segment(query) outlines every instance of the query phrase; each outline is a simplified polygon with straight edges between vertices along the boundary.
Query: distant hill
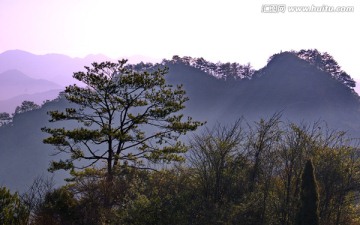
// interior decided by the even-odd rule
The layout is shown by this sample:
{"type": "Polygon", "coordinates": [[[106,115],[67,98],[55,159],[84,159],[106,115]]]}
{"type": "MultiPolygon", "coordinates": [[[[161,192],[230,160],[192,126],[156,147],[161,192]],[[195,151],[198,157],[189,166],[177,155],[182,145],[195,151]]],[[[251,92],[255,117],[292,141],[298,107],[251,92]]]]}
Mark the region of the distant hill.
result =
{"type": "Polygon", "coordinates": [[[20,95],[31,94],[53,90],[58,90],[63,88],[63,87],[53,82],[47,80],[41,79],[35,79],[28,76],[18,70],[8,70],[0,74],[0,101],[12,98],[20,95]]]}
{"type": "MultiPolygon", "coordinates": [[[[331,128],[345,130],[357,138],[360,133],[360,109],[359,96],[354,92],[351,76],[343,74],[336,63],[325,61],[326,57],[319,57],[315,64],[309,58],[299,57],[299,52],[283,52],[270,57],[268,64],[259,71],[251,70],[251,66],[231,63],[217,64],[198,59],[174,57],[159,64],[141,64],[129,66],[137,70],[152,70],[159,66],[168,66],[170,71],[166,78],[170,84],[183,84],[190,99],[186,104],[185,114],[191,116],[197,120],[206,121],[210,127],[216,122],[230,123],[243,115],[250,122],[262,118],[267,118],[277,112],[282,112],[284,121],[304,122],[309,123],[320,120],[326,121],[331,128]],[[337,68],[337,72],[332,69],[327,68],[337,68]]],[[[45,126],[54,126],[47,122],[49,118],[46,111],[58,109],[62,110],[67,106],[67,102],[62,99],[46,103],[40,109],[16,115],[12,124],[0,128],[0,183],[15,189],[23,189],[38,174],[45,173],[50,161],[56,156],[51,156],[53,147],[42,144],[42,139],[46,136],[39,129],[45,126]]],[[[57,176],[58,182],[65,175],[57,176]]]]}
{"type": "MultiPolygon", "coordinates": [[[[53,101],[45,104],[39,109],[15,115],[13,119],[13,123],[4,127],[0,127],[0,186],[5,185],[10,188],[23,191],[27,189],[28,187],[37,176],[51,176],[47,171],[50,161],[54,159],[51,155],[52,151],[42,143],[42,139],[46,136],[39,130],[48,123],[48,118],[47,111],[63,108],[67,105],[60,101],[53,101]]],[[[57,183],[62,182],[65,175],[55,177],[57,183]]]]}
{"type": "Polygon", "coordinates": [[[58,97],[60,91],[64,90],[62,89],[53,89],[55,90],[50,90],[48,91],[31,94],[24,94],[17,96],[4,100],[0,100],[0,112],[14,113],[16,107],[22,105],[20,104],[24,101],[31,101],[39,105],[41,105],[44,101],[48,100],[52,100],[58,97]]]}
{"type": "Polygon", "coordinates": [[[285,52],[274,56],[264,68],[254,74],[254,78],[240,89],[232,90],[232,95],[235,96],[231,105],[236,108],[233,112],[243,111],[245,115],[267,115],[276,111],[282,110],[285,117],[291,120],[300,121],[313,121],[318,119],[327,121],[333,127],[353,131],[354,133],[360,129],[359,116],[360,105],[358,96],[351,87],[324,71],[291,53],[285,52]]]}
{"type": "Polygon", "coordinates": [[[29,76],[33,78],[50,80],[63,86],[65,86],[73,83],[76,81],[72,78],[73,72],[79,71],[83,70],[85,65],[89,65],[95,61],[101,61],[110,60],[109,58],[103,55],[90,55],[84,58],[72,58],[65,55],[58,54],[36,55],[24,51],[18,50],[10,50],[0,54],[0,73],[9,70],[15,69],[21,71],[29,76]]]}
{"type": "MultiPolygon", "coordinates": [[[[213,64],[205,61],[201,67],[196,63],[197,59],[177,58],[167,61],[162,65],[170,67],[171,74],[168,80],[173,83],[183,83],[191,100],[189,104],[193,114],[210,121],[218,120],[225,121],[229,119],[244,116],[251,120],[256,120],[260,117],[266,117],[282,110],[284,119],[299,121],[309,121],[324,120],[331,126],[356,133],[360,128],[360,123],[354,122],[360,119],[359,108],[360,110],[359,96],[353,89],[355,83],[328,54],[315,64],[306,59],[297,52],[284,52],[270,57],[268,64],[262,69],[255,71],[238,64],[236,72],[231,72],[231,64],[213,64]],[[207,72],[209,67],[218,74],[210,77],[207,72]],[[336,68],[336,70],[327,71],[322,68],[336,68]]],[[[315,50],[315,54],[322,55],[315,50]]]]}
{"type": "MultiPolygon", "coordinates": [[[[89,66],[92,62],[109,61],[117,60],[100,54],[94,55],[89,55],[83,58],[72,58],[68,56],[60,54],[55,54],[37,55],[21,50],[10,50],[0,54],[0,73],[15,69],[21,71],[29,76],[34,78],[50,80],[63,86],[71,84],[77,81],[72,78],[73,73],[75,72],[84,70],[84,66],[89,66]]],[[[131,56],[129,60],[132,63],[142,61],[153,61],[152,58],[141,56],[131,56]]]]}

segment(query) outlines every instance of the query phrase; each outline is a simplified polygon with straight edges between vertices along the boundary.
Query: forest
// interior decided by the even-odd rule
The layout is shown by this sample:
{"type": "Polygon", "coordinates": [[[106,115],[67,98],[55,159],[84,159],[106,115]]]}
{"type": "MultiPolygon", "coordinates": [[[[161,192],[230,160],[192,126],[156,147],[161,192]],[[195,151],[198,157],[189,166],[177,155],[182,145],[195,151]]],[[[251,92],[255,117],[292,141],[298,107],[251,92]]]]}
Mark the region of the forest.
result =
{"type": "MultiPolygon", "coordinates": [[[[181,85],[175,86],[167,84],[164,78],[168,72],[167,68],[138,72],[125,66],[127,61],[94,63],[83,72],[74,73],[74,77],[86,86],[69,85],[58,99],[65,99],[72,104],[63,111],[49,111],[52,125],[41,129],[48,136],[42,141],[64,158],[50,162],[49,171],[64,170],[70,172],[66,185],[58,186],[47,176],[38,177],[25,193],[11,192],[6,186],[0,188],[0,224],[72,225],[79,224],[182,224],[299,225],[305,224],[338,225],[351,225],[360,224],[359,209],[360,171],[359,146],[358,139],[353,138],[344,131],[331,129],[324,121],[296,123],[282,119],[281,111],[255,122],[249,121],[240,116],[231,123],[214,123],[210,126],[204,121],[196,121],[181,112],[189,99],[181,85]]],[[[29,109],[18,107],[18,114],[29,109]]],[[[2,126],[11,126],[7,121],[2,126]]]]}

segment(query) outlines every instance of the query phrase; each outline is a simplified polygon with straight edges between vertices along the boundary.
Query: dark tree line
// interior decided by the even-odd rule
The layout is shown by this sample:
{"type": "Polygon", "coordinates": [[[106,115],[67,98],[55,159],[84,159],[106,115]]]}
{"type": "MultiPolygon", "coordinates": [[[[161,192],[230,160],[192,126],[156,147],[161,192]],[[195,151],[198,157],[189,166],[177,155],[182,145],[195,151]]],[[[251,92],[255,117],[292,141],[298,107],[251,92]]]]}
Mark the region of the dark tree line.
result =
{"type": "Polygon", "coordinates": [[[17,197],[21,203],[21,210],[29,210],[31,224],[206,224],[256,224],[273,225],[317,224],[326,225],[359,224],[359,211],[358,204],[360,177],[359,147],[342,132],[331,131],[321,124],[307,125],[284,124],[278,116],[249,125],[240,120],[228,126],[217,125],[193,136],[185,163],[179,163],[154,171],[125,167],[114,174],[111,193],[113,201],[110,210],[103,200],[107,198],[109,190],[105,172],[94,167],[78,173],[75,179],[63,187],[56,189],[39,185],[39,181],[29,192],[17,197]],[[306,221],[312,217],[312,222],[306,221]]]}

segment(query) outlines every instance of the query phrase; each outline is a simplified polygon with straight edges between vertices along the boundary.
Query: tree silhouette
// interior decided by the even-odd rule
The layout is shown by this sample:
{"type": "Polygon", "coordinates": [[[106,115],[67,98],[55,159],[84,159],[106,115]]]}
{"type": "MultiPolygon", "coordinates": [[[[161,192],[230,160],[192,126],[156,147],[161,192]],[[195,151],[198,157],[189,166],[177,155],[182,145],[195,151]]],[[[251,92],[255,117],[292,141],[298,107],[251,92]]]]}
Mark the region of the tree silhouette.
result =
{"type": "Polygon", "coordinates": [[[181,85],[175,88],[170,85],[166,84],[164,76],[168,72],[167,68],[157,70],[153,72],[137,72],[125,67],[126,59],[117,63],[107,62],[93,63],[91,68],[85,67],[87,71],[74,73],[74,78],[85,83],[87,87],[81,87],[74,85],[66,87],[65,96],[69,102],[74,103],[73,108],[67,108],[65,112],[54,111],[48,112],[51,116],[51,122],[62,121],[75,121],[81,125],[76,128],[43,128],[42,130],[52,135],[45,139],[44,143],[55,145],[58,152],[70,155],[65,161],[52,162],[50,170],[69,169],[83,169],[99,162],[105,162],[107,177],[111,181],[115,169],[125,166],[129,166],[137,168],[148,168],[144,162],[164,162],[179,161],[183,158],[178,154],[186,151],[184,144],[178,140],[180,136],[197,128],[202,123],[193,121],[190,117],[183,119],[183,115],[178,112],[184,108],[184,103],[188,100],[181,85]]]}
{"type": "Polygon", "coordinates": [[[300,195],[300,206],[297,218],[297,225],[319,225],[319,197],[317,183],[314,172],[314,167],[312,161],[308,160],[306,163],[302,176],[301,190],[300,195]]]}
{"type": "Polygon", "coordinates": [[[31,101],[23,101],[21,105],[16,107],[15,111],[15,115],[18,114],[19,114],[30,111],[40,108],[40,106],[35,103],[31,101]]]}
{"type": "Polygon", "coordinates": [[[1,112],[0,115],[0,127],[5,125],[11,122],[12,118],[9,113],[5,112],[1,112]]]}

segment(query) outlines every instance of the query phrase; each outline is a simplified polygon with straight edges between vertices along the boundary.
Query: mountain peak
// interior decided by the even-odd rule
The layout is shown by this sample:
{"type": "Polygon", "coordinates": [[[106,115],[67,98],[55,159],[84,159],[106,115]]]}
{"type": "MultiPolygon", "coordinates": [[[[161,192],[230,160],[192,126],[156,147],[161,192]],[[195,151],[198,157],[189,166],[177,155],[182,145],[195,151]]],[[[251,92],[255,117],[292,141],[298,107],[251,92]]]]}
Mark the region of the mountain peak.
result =
{"type": "Polygon", "coordinates": [[[328,74],[333,78],[346,86],[351,89],[352,89],[356,86],[356,82],[344,71],[341,68],[335,60],[330,54],[326,52],[322,53],[315,49],[308,49],[310,50],[291,51],[281,52],[273,55],[269,58],[267,67],[268,67],[275,63],[280,63],[278,62],[283,61],[286,63],[281,63],[281,66],[285,67],[290,66],[286,64],[297,62],[296,58],[306,62],[311,65],[324,72],[328,74]]]}
{"type": "Polygon", "coordinates": [[[13,50],[9,50],[5,51],[2,53],[0,54],[7,55],[20,55],[18,54],[25,55],[35,55],[31,53],[23,50],[15,49],[13,50]]]}

